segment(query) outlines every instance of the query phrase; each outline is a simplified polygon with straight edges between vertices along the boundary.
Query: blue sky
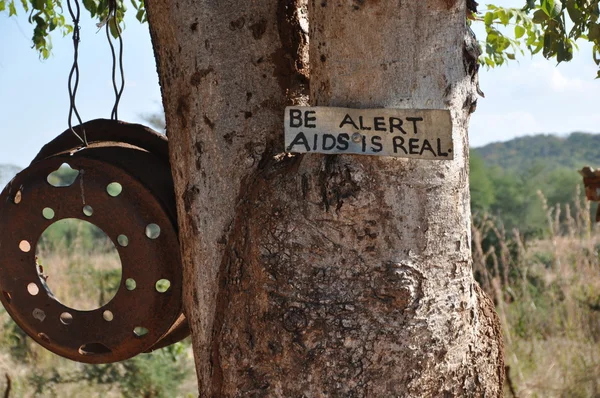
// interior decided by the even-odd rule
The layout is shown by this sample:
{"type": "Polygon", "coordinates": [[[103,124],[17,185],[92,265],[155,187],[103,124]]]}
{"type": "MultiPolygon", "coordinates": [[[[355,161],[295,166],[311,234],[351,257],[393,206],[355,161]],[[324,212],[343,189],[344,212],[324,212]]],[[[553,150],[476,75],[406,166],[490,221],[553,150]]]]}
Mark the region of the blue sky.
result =
{"type": "MultiPolygon", "coordinates": [[[[53,36],[53,54],[50,59],[42,61],[31,47],[32,27],[24,16],[9,18],[3,12],[0,16],[0,121],[0,164],[9,163],[25,167],[44,144],[66,129],[69,104],[67,81],[73,57],[72,41],[70,37],[63,38],[60,34],[53,36]]],[[[119,110],[119,119],[131,122],[143,122],[143,115],[159,112],[161,99],[155,62],[153,56],[147,24],[142,25],[129,14],[124,35],[124,57],[126,85],[119,110]]],[[[87,12],[83,12],[79,64],[81,77],[77,100],[78,109],[84,121],[99,118],[109,118],[114,102],[114,97],[111,80],[112,59],[104,30],[97,33],[95,22],[88,18],[87,12]]]]}
{"type": "MultiPolygon", "coordinates": [[[[592,60],[589,46],[583,42],[572,63],[556,66],[554,61],[546,61],[541,56],[533,58],[526,56],[507,66],[492,70],[482,70],[480,74],[481,87],[487,97],[479,99],[478,108],[471,121],[470,140],[472,146],[480,146],[490,142],[503,141],[519,136],[538,133],[566,134],[575,131],[600,133],[600,80],[594,80],[596,67],[592,60]]],[[[68,109],[67,79],[72,59],[72,40],[58,35],[53,36],[53,56],[48,60],[42,62],[31,48],[31,28],[22,14],[19,18],[9,18],[3,12],[0,16],[0,132],[0,164],[7,163],[25,167],[44,144],[66,129],[68,109]]],[[[120,107],[120,119],[131,122],[144,122],[143,115],[159,112],[161,108],[158,81],[147,25],[140,25],[129,13],[124,33],[125,49],[125,70],[127,83],[120,107]]],[[[80,59],[81,78],[77,104],[83,119],[108,118],[114,101],[111,83],[111,58],[104,31],[100,33],[84,11],[81,30],[80,59]]],[[[494,3],[505,6],[521,6],[524,0],[507,0],[494,3]]]]}

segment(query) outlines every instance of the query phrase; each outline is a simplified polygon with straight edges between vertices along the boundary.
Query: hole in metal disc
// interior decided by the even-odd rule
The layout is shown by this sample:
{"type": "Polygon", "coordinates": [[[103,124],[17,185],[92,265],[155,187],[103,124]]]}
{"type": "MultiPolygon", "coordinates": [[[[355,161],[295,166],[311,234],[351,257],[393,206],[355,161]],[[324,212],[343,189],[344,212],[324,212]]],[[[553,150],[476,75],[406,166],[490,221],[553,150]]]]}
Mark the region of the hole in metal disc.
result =
{"type": "Polygon", "coordinates": [[[147,237],[151,239],[157,239],[160,235],[160,228],[157,224],[151,223],[146,226],[146,228],[145,232],[147,237]]]}
{"type": "Polygon", "coordinates": [[[122,191],[122,185],[116,182],[114,182],[109,184],[108,185],[106,189],[108,194],[113,197],[116,197],[120,195],[122,191]]]}
{"type": "Polygon", "coordinates": [[[129,238],[125,235],[122,234],[118,236],[117,239],[118,244],[123,247],[127,247],[129,242],[128,239],[129,238]]]}
{"type": "Polygon", "coordinates": [[[41,284],[40,289],[44,288],[60,302],[71,309],[87,311],[97,309],[107,304],[116,294],[122,282],[122,266],[119,254],[112,240],[99,228],[90,222],[72,218],[58,220],[50,225],[42,234],[35,248],[37,261],[38,272],[41,284]]]}
{"type": "Polygon", "coordinates": [[[24,252],[26,253],[30,252],[31,248],[31,246],[29,242],[25,240],[22,240],[19,244],[19,249],[24,252]]]}
{"type": "Polygon", "coordinates": [[[27,286],[27,290],[30,295],[35,296],[38,294],[39,294],[39,288],[37,284],[35,283],[29,283],[27,286]]]}
{"type": "Polygon", "coordinates": [[[44,333],[38,333],[38,337],[43,341],[47,343],[49,343],[51,342],[49,337],[44,333]]]}
{"type": "Polygon", "coordinates": [[[134,279],[130,278],[128,278],[125,282],[126,289],[130,291],[132,291],[136,289],[136,282],[134,279]]]}
{"type": "Polygon", "coordinates": [[[134,333],[136,337],[142,337],[148,334],[148,329],[143,327],[142,327],[139,326],[134,328],[134,333]]]}
{"type": "Polygon", "coordinates": [[[114,318],[114,314],[109,310],[105,310],[103,313],[103,318],[104,320],[109,322],[113,320],[114,318]]]}
{"type": "Polygon", "coordinates": [[[73,320],[73,315],[67,312],[63,312],[60,316],[60,320],[62,324],[67,325],[71,324],[73,320]]]}
{"type": "Polygon", "coordinates": [[[20,190],[18,190],[15,195],[14,200],[14,202],[15,204],[19,204],[21,202],[22,198],[22,191],[20,190]]]}
{"type": "Polygon", "coordinates": [[[89,217],[93,215],[93,208],[91,206],[87,205],[83,207],[83,211],[84,215],[89,217]]]}
{"type": "Polygon", "coordinates": [[[48,175],[47,180],[49,184],[55,187],[68,187],[72,185],[75,181],[79,175],[79,171],[72,168],[67,163],[63,163],[58,169],[48,175]]]}
{"type": "Polygon", "coordinates": [[[4,291],[2,292],[6,302],[8,303],[6,304],[10,304],[12,299],[12,297],[10,293],[6,291],[4,291]]]}
{"type": "Polygon", "coordinates": [[[32,315],[33,317],[41,322],[45,321],[46,315],[44,311],[38,308],[35,308],[32,313],[32,315]]]}
{"type": "Polygon", "coordinates": [[[49,220],[53,219],[55,217],[55,213],[53,209],[48,207],[47,207],[43,209],[42,213],[43,217],[49,220]]]}
{"type": "Polygon", "coordinates": [[[91,355],[108,354],[112,352],[108,347],[101,343],[90,343],[80,346],[79,350],[78,350],[81,355],[91,355]]]}
{"type": "Polygon", "coordinates": [[[157,281],[155,286],[157,291],[160,293],[164,293],[168,291],[171,285],[170,281],[166,279],[161,279],[157,281]]]}

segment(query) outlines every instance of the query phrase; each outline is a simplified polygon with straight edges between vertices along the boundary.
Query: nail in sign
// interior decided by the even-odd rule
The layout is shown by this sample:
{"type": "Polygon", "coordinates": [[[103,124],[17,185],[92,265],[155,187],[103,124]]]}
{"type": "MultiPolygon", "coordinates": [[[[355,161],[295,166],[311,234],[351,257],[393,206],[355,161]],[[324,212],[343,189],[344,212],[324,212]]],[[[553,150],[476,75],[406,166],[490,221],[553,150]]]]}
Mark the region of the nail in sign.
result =
{"type": "Polygon", "coordinates": [[[287,107],[285,111],[285,152],[304,153],[347,154],[356,154],[439,160],[453,160],[452,122],[450,112],[446,110],[371,109],[354,109],[330,107],[287,107]]]}

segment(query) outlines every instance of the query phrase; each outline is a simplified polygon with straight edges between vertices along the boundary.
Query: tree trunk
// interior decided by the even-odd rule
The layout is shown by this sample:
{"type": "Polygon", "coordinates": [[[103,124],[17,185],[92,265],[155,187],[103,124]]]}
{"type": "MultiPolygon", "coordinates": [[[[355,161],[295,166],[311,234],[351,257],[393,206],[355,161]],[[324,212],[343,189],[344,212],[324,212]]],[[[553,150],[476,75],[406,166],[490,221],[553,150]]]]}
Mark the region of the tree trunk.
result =
{"type": "Polygon", "coordinates": [[[306,30],[301,0],[147,0],[147,8],[164,101],[177,199],[185,281],[185,309],[191,325],[201,397],[240,396],[288,397],[501,396],[504,373],[500,328],[492,305],[475,283],[471,271],[467,125],[475,95],[476,72],[465,48],[465,1],[451,0],[395,1],[365,0],[309,1],[310,35],[306,30]],[[350,155],[283,155],[283,118],[285,105],[302,104],[308,96],[310,105],[367,108],[450,109],[453,121],[454,161],[433,161],[350,155]],[[310,39],[310,94],[307,90],[307,35],[310,39]]]}

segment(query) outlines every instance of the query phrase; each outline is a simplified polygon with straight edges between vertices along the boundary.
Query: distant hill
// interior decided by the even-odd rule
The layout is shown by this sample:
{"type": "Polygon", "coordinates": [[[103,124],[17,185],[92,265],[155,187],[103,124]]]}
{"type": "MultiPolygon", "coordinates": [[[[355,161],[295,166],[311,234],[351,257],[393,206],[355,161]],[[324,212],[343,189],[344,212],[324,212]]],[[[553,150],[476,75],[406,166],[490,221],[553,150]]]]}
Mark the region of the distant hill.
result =
{"type": "Polygon", "coordinates": [[[472,150],[481,156],[487,166],[498,166],[506,170],[513,171],[530,169],[540,162],[546,163],[547,168],[563,167],[577,170],[587,165],[596,168],[600,167],[600,134],[574,133],[566,137],[542,134],[517,138],[506,142],[489,144],[472,150]]]}
{"type": "Polygon", "coordinates": [[[0,193],[8,183],[8,182],[22,169],[18,167],[13,165],[4,165],[0,164],[0,193]]]}
{"type": "Polygon", "coordinates": [[[573,133],[565,137],[550,135],[538,135],[517,138],[506,142],[490,144],[479,148],[471,148],[470,172],[471,204],[474,214],[491,214],[499,218],[509,231],[515,227],[527,233],[538,234],[547,229],[547,216],[538,192],[542,192],[549,206],[563,205],[561,217],[565,217],[567,208],[563,206],[569,203],[571,211],[577,207],[576,202],[581,203],[581,196],[576,200],[576,191],[581,195],[582,177],[576,172],[585,166],[600,168],[600,134],[573,133]]]}

